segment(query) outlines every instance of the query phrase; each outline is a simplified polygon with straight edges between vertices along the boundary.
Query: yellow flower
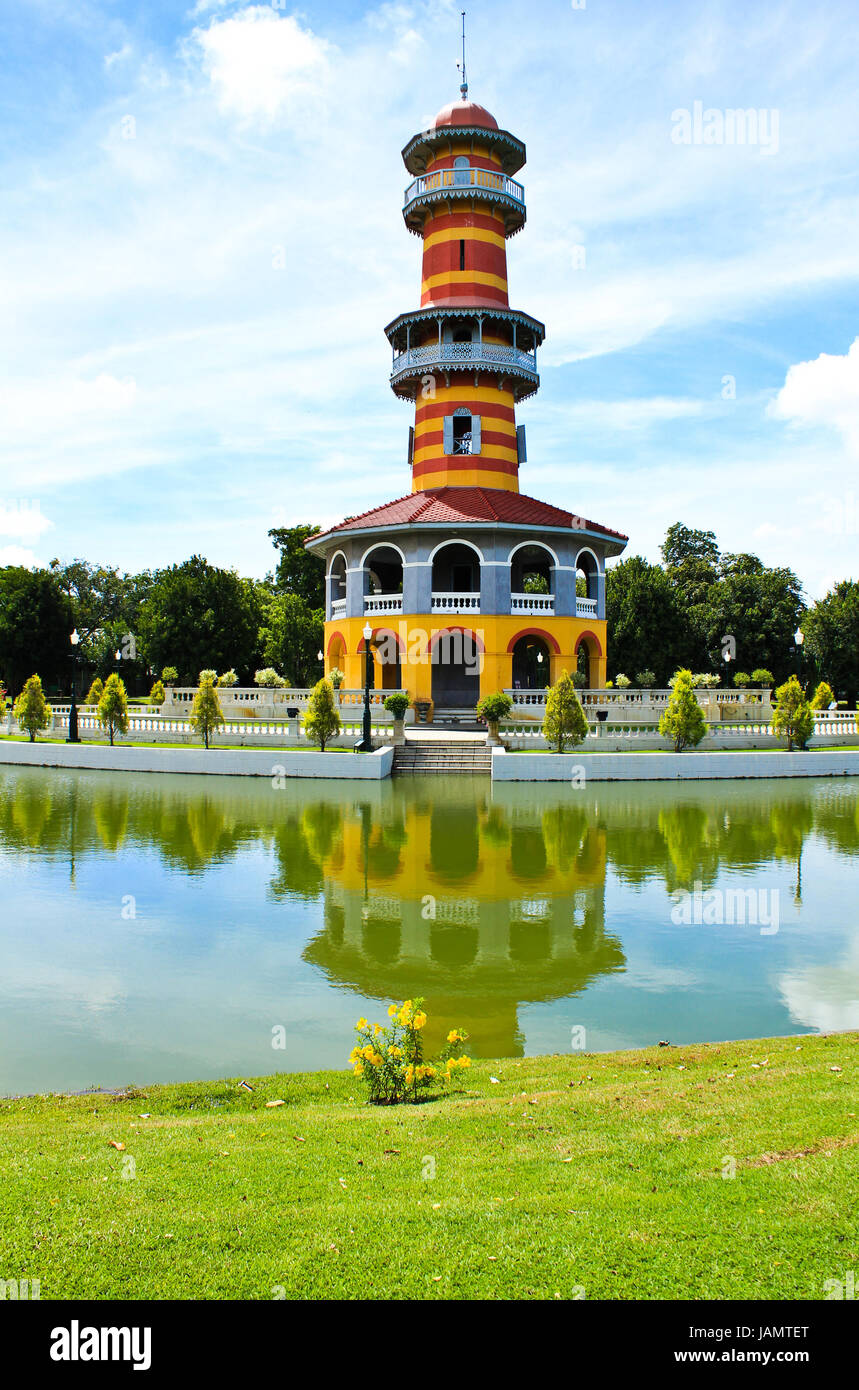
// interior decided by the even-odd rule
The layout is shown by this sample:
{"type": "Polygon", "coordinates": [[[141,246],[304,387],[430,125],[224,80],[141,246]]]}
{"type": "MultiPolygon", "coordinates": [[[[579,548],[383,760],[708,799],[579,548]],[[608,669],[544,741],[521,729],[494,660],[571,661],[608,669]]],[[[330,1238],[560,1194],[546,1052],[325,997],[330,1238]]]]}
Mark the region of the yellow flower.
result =
{"type": "Polygon", "coordinates": [[[367,1060],[371,1060],[374,1054],[374,1050],[371,1044],[367,1044],[361,1051],[361,1055],[367,1060]]]}
{"type": "Polygon", "coordinates": [[[469,1068],[471,1065],[471,1060],[468,1056],[464,1056],[459,1059],[459,1066],[463,1068],[469,1068]]]}
{"type": "Polygon", "coordinates": [[[374,1036],[378,1036],[382,1030],[380,1024],[374,1022],[373,1028],[374,1036]]]}
{"type": "Polygon", "coordinates": [[[447,1036],[447,1042],[450,1044],[456,1043],[460,1040],[460,1036],[457,1030],[451,1030],[447,1036]]]}
{"type": "Polygon", "coordinates": [[[357,1030],[362,1030],[367,1028],[368,1024],[366,1019],[362,1017],[357,1022],[355,1026],[357,1030]]]}
{"type": "Polygon", "coordinates": [[[398,1010],[397,1005],[393,1004],[388,1007],[388,1015],[393,1018],[397,1014],[398,1010]]]}
{"type": "Polygon", "coordinates": [[[395,1045],[390,1045],[388,1048],[388,1056],[394,1058],[398,1058],[402,1056],[402,1049],[395,1045]]]}
{"type": "Polygon", "coordinates": [[[377,1052],[373,1054],[372,1062],[375,1066],[379,1066],[383,1065],[384,1060],[381,1054],[377,1052]]]}
{"type": "Polygon", "coordinates": [[[353,1069],[353,1074],[357,1076],[362,1076],[364,1072],[364,1066],[362,1062],[357,1062],[353,1069]]]}
{"type": "Polygon", "coordinates": [[[415,1068],[411,1064],[406,1067],[405,1076],[405,1081],[407,1086],[411,1086],[413,1084],[415,1077],[415,1068]]]}
{"type": "Polygon", "coordinates": [[[349,1054],[349,1062],[354,1063],[358,1061],[362,1055],[361,1050],[355,1046],[349,1054]]]}
{"type": "Polygon", "coordinates": [[[413,1027],[417,1030],[421,1029],[426,1025],[427,1017],[424,1012],[419,1012],[415,1015],[413,1027]]]}

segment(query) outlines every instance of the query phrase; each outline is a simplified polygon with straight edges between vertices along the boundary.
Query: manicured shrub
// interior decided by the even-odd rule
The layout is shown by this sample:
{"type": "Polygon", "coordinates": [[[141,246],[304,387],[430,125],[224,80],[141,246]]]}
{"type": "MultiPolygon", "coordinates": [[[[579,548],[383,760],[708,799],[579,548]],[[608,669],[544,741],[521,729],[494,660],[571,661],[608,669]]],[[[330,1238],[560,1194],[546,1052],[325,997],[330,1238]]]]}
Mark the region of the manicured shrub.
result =
{"type": "Polygon", "coordinates": [[[164,666],[161,674],[161,678],[165,685],[175,684],[178,680],[178,672],[176,666],[164,666]]]}
{"type": "Polygon", "coordinates": [[[772,723],[773,731],[786,737],[789,751],[794,751],[794,747],[803,750],[814,729],[814,719],[812,709],[796,676],[792,675],[785,683],[776,690],[776,704],[772,723]]]}
{"type": "Polygon", "coordinates": [[[128,715],[128,704],[126,687],[118,674],[113,673],[108,678],[98,705],[97,713],[99,721],[109,734],[110,745],[114,746],[115,735],[127,733],[129,724],[128,715]]]}
{"type": "Polygon", "coordinates": [[[149,699],[151,704],[156,705],[163,704],[166,698],[166,693],[164,685],[161,680],[156,680],[153,685],[150,692],[149,699]]]}
{"type": "Polygon", "coordinates": [[[385,698],[384,703],[384,708],[390,712],[396,720],[403,719],[411,703],[408,693],[403,691],[399,691],[393,693],[385,698]]]}
{"type": "Polygon", "coordinates": [[[339,734],[342,726],[339,712],[336,705],[333,687],[330,680],[322,678],[314,688],[303,721],[303,727],[309,738],[320,745],[320,751],[324,752],[326,743],[339,734]]]}
{"type": "Polygon", "coordinates": [[[707,728],[705,719],[694,692],[692,672],[687,669],[676,672],[672,682],[672,694],[660,720],[659,733],[672,740],[675,752],[681,752],[688,747],[697,745],[706,734],[707,728]]]}
{"type": "Polygon", "coordinates": [[[575,686],[569,672],[565,671],[547,694],[546,713],[542,728],[545,737],[558,753],[562,753],[566,745],[575,746],[584,740],[588,732],[588,724],[582,707],[576,694],[575,686]]]}
{"type": "Polygon", "coordinates": [[[834,703],[835,699],[834,693],[830,685],[826,681],[822,681],[818,684],[811,702],[811,710],[826,710],[834,703]]]}
{"type": "Polygon", "coordinates": [[[269,688],[286,687],[286,682],[272,667],[264,668],[255,672],[254,681],[258,686],[269,688]]]}
{"type": "Polygon", "coordinates": [[[104,685],[100,677],[96,676],[92,682],[84,701],[85,705],[98,705],[104,690],[104,685]]]}
{"type": "Polygon", "coordinates": [[[210,738],[224,722],[223,716],[214,681],[211,677],[212,673],[204,672],[192,704],[189,721],[196,732],[202,736],[206,749],[208,749],[210,738]]]}
{"type": "Polygon", "coordinates": [[[216,684],[220,687],[224,687],[228,688],[238,685],[239,678],[237,673],[232,667],[229,670],[218,676],[216,684]]]}
{"type": "Polygon", "coordinates": [[[649,669],[647,669],[636,674],[635,679],[636,684],[639,688],[646,689],[652,688],[656,683],[656,673],[649,669]]]}
{"type": "Polygon", "coordinates": [[[51,720],[51,711],[45,699],[39,674],[34,674],[26,682],[13,707],[14,716],[19,727],[27,731],[31,743],[36,741],[36,733],[49,727],[51,720]]]}
{"type": "Polygon", "coordinates": [[[774,676],[770,671],[765,668],[757,668],[751,672],[751,681],[754,686],[770,689],[774,682],[774,676]]]}
{"type": "Polygon", "coordinates": [[[623,673],[618,673],[615,680],[617,688],[622,689],[626,689],[630,687],[632,683],[629,677],[628,677],[623,673]]]}
{"type": "Polygon", "coordinates": [[[751,684],[750,677],[748,673],[741,671],[735,671],[733,678],[733,683],[736,688],[745,688],[751,684]]]}
{"type": "Polygon", "coordinates": [[[485,694],[479,700],[476,707],[476,712],[479,718],[485,719],[490,725],[497,724],[499,720],[508,716],[511,712],[513,705],[512,697],[502,691],[485,694]]]}

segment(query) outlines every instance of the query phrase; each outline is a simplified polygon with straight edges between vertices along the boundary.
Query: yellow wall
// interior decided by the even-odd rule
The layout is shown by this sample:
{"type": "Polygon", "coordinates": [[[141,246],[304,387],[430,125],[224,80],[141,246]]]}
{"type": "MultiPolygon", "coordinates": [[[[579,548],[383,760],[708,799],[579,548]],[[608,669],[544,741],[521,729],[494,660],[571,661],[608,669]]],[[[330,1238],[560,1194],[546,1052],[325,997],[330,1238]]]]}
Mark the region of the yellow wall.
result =
{"type": "MultiPolygon", "coordinates": [[[[581,635],[592,632],[599,644],[602,654],[592,653],[590,665],[590,687],[603,688],[606,680],[606,624],[595,620],[567,617],[489,615],[464,613],[460,615],[401,615],[386,621],[372,619],[375,637],[391,631],[401,638],[402,685],[413,698],[431,699],[432,690],[432,665],[428,657],[422,661],[409,658],[423,653],[434,634],[458,628],[475,633],[483,643],[484,653],[480,684],[481,695],[512,687],[512,654],[507,649],[512,639],[533,629],[553,635],[560,648],[558,655],[552,652],[550,660],[550,682],[554,683],[564,670],[575,671],[575,650],[581,635]]],[[[352,689],[362,688],[364,681],[363,630],[366,618],[349,618],[325,623],[326,672],[338,663],[345,673],[345,687],[352,689]],[[341,634],[347,651],[337,659],[336,651],[329,652],[331,638],[341,634]]],[[[390,684],[391,669],[384,671],[376,661],[376,689],[390,684]]]]}

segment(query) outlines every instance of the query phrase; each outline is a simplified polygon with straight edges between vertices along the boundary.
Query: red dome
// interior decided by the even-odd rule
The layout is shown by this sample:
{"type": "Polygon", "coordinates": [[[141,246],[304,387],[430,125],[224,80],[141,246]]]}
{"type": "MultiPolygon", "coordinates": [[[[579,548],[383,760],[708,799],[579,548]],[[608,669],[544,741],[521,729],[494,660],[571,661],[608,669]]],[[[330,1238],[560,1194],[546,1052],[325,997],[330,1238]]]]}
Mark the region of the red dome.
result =
{"type": "Polygon", "coordinates": [[[497,130],[498,124],[494,117],[482,106],[474,102],[459,100],[446,105],[436,116],[433,123],[433,128],[456,126],[470,127],[474,126],[497,130]]]}

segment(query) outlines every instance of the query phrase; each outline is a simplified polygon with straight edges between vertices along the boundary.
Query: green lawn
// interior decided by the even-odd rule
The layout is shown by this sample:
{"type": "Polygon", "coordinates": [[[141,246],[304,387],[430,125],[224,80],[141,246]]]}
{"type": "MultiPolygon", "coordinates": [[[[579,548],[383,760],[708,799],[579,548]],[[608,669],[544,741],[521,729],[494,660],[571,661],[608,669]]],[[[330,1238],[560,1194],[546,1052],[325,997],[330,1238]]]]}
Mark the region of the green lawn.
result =
{"type": "Polygon", "coordinates": [[[125,1097],[31,1098],[0,1102],[0,1270],[4,1278],[40,1278],[42,1298],[274,1298],[471,1298],[587,1298],[822,1299],[824,1279],[843,1277],[859,1260],[856,1189],[859,1033],[475,1064],[467,1079],[467,1089],[415,1107],[373,1108],[364,1105],[359,1082],[347,1072],[276,1076],[252,1082],[255,1092],[238,1090],[236,1081],[147,1088],[125,1097]],[[736,1164],[734,1178],[722,1177],[728,1159],[736,1164]]]}

